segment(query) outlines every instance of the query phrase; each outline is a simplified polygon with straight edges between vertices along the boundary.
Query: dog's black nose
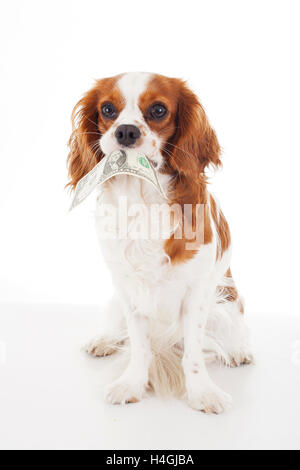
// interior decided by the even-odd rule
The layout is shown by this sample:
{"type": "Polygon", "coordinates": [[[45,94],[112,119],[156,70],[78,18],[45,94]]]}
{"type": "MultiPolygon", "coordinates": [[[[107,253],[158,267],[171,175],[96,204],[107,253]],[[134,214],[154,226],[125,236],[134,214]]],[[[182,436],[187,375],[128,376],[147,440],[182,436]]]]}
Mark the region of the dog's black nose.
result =
{"type": "Polygon", "coordinates": [[[116,129],[115,134],[115,136],[119,144],[126,146],[129,146],[135,144],[138,139],[140,138],[141,134],[140,130],[136,126],[132,125],[121,125],[116,129]]]}

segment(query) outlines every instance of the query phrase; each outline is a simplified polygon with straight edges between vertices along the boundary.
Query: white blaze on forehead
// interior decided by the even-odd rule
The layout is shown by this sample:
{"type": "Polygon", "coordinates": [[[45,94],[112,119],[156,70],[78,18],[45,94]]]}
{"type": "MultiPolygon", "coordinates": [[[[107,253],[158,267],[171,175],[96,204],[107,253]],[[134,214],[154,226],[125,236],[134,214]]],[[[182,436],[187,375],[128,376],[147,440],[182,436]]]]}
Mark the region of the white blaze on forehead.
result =
{"type": "Polygon", "coordinates": [[[159,135],[151,130],[147,123],[139,106],[139,101],[142,94],[146,91],[153,74],[140,72],[123,74],[117,81],[117,86],[124,100],[124,107],[112,125],[100,138],[100,146],[104,154],[109,154],[114,151],[120,149],[120,144],[115,134],[118,127],[122,125],[134,125],[141,131],[141,137],[137,141],[136,147],[150,158],[152,162],[157,163],[157,168],[161,166],[163,160],[160,152],[161,144],[161,139],[159,135]]]}
{"type": "Polygon", "coordinates": [[[148,73],[139,72],[125,73],[118,81],[118,86],[125,100],[125,109],[122,111],[136,110],[138,107],[139,98],[146,89],[152,74],[148,73]]]}

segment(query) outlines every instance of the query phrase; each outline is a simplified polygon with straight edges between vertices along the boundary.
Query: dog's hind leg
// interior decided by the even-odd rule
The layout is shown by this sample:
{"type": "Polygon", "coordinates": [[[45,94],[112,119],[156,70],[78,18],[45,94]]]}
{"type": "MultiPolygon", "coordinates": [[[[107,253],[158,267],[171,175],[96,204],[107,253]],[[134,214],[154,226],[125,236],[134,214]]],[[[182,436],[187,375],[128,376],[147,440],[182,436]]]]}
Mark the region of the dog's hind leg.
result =
{"type": "Polygon", "coordinates": [[[215,302],[212,307],[208,320],[206,334],[207,339],[206,356],[207,362],[221,362],[231,367],[237,367],[241,365],[251,364],[254,360],[249,344],[248,330],[244,320],[244,303],[240,296],[233,282],[230,270],[229,269],[217,289],[215,302]]]}

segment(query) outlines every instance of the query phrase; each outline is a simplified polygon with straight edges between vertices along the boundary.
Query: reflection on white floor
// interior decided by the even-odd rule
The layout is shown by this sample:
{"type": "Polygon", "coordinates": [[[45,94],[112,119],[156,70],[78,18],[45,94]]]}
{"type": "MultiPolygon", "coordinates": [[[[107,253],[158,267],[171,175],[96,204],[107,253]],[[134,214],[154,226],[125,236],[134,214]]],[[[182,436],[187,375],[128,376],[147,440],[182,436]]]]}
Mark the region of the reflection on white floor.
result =
{"type": "Polygon", "coordinates": [[[256,355],[256,365],[237,369],[212,368],[211,373],[217,383],[233,395],[234,403],[232,410],[221,416],[206,416],[187,407],[185,403],[175,400],[164,401],[154,397],[147,398],[143,402],[122,407],[105,405],[102,398],[103,386],[113,378],[116,372],[115,357],[94,360],[81,352],[81,345],[86,339],[99,333],[98,327],[99,307],[91,307],[49,304],[21,305],[1,304],[0,312],[0,449],[232,449],[300,449],[300,318],[286,316],[277,317],[249,315],[247,320],[251,330],[253,348],[256,355]]]}

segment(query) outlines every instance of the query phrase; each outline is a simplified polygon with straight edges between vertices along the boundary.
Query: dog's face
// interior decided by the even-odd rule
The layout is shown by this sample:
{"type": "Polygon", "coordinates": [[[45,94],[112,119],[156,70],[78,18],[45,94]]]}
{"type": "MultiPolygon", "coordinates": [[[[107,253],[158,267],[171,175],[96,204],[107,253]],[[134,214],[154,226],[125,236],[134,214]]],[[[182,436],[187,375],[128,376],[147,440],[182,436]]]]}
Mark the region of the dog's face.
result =
{"type": "MultiPolygon", "coordinates": [[[[163,164],[161,151],[168,138],[174,134],[177,109],[176,85],[169,79],[154,77],[146,73],[137,74],[126,74],[116,79],[111,79],[111,84],[107,93],[101,93],[98,106],[99,112],[100,146],[103,153],[108,154],[117,149],[127,147],[133,147],[146,154],[158,168],[163,164]]],[[[101,82],[99,84],[101,90],[101,82]]]]}
{"type": "Polygon", "coordinates": [[[136,148],[147,156],[156,168],[166,172],[194,176],[202,172],[209,163],[219,165],[219,146],[214,132],[210,127],[203,109],[193,92],[181,80],[147,73],[130,73],[100,80],[95,85],[76,106],[73,113],[73,131],[70,141],[71,150],[69,156],[71,183],[73,187],[103,156],[121,148],[136,148]]]}

